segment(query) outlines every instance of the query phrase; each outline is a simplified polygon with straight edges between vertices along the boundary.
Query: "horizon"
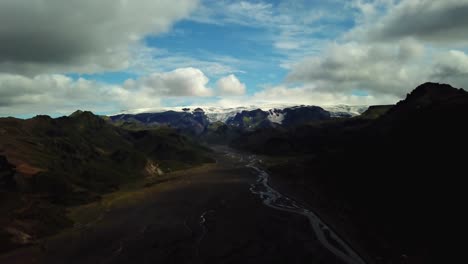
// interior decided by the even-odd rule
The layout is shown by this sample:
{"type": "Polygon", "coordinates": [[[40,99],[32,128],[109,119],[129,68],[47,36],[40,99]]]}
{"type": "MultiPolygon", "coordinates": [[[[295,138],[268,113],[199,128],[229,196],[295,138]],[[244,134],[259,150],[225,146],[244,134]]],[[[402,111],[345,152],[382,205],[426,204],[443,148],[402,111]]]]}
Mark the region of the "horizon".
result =
{"type": "Polygon", "coordinates": [[[121,110],[116,112],[100,113],[85,109],[75,109],[68,113],[51,115],[38,113],[34,114],[18,116],[0,116],[0,118],[11,118],[28,119],[40,116],[48,116],[55,119],[56,118],[70,116],[76,112],[90,112],[95,115],[100,116],[107,116],[109,117],[121,115],[134,115],[156,113],[161,113],[173,111],[178,112],[186,112],[184,109],[188,109],[188,112],[193,112],[193,109],[200,108],[207,114],[210,121],[220,121],[222,120],[212,119],[213,114],[239,113],[243,111],[261,110],[267,112],[273,110],[300,107],[319,107],[330,113],[339,112],[346,112],[354,116],[362,114],[363,112],[373,106],[394,106],[399,102],[405,100],[408,95],[418,88],[428,84],[447,85],[455,89],[460,89],[466,92],[468,92],[465,88],[454,87],[447,83],[436,83],[426,82],[411,90],[405,97],[392,104],[366,105],[355,105],[339,104],[323,105],[301,104],[289,104],[269,103],[234,106],[204,105],[184,105],[169,107],[162,107],[164,106],[149,108],[131,109],[121,110]]]}
{"type": "Polygon", "coordinates": [[[26,118],[41,114],[55,116],[67,115],[80,108],[104,115],[117,113],[123,110],[179,108],[193,106],[226,108],[231,107],[273,105],[367,105],[394,104],[421,83],[429,82],[448,83],[455,87],[468,87],[468,22],[460,10],[468,10],[468,0],[436,2],[422,0],[326,1],[221,1],[208,0],[156,1],[144,0],[127,2],[107,0],[103,2],[85,1],[69,4],[54,0],[31,3],[26,0],[5,0],[0,3],[0,18],[8,27],[0,28],[0,115],[26,118]],[[423,23],[426,17],[434,18],[423,23]]]}
{"type": "Polygon", "coordinates": [[[40,116],[48,116],[55,119],[56,118],[70,116],[76,112],[90,112],[95,115],[100,116],[108,116],[110,117],[120,115],[133,115],[153,113],[162,113],[171,111],[180,112],[186,112],[182,109],[187,108],[188,112],[193,112],[194,109],[201,108],[206,114],[210,114],[234,112],[239,113],[243,111],[250,111],[259,109],[263,111],[268,111],[278,109],[301,107],[319,107],[329,112],[333,112],[331,109],[342,107],[349,108],[367,108],[373,105],[346,105],[342,104],[321,106],[315,105],[308,105],[300,104],[302,105],[288,104],[269,104],[260,106],[256,105],[250,105],[231,107],[193,105],[170,107],[148,108],[123,110],[113,113],[100,113],[85,109],[75,109],[68,113],[52,115],[44,114],[35,114],[19,116],[0,116],[0,118],[9,118],[28,119],[40,116]]]}

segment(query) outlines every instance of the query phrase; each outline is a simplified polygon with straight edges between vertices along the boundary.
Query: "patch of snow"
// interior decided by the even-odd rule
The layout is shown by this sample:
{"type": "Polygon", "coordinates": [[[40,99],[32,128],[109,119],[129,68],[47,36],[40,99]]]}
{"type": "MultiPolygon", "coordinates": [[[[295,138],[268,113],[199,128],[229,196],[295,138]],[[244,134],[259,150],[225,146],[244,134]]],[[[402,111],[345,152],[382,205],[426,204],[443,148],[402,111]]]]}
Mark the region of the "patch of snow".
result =
{"type": "Polygon", "coordinates": [[[361,114],[367,110],[369,106],[361,106],[339,105],[333,105],[329,106],[322,106],[323,109],[331,113],[333,117],[334,114],[346,113],[351,115],[352,116],[357,116],[361,114]]]}
{"type": "Polygon", "coordinates": [[[285,117],[285,114],[280,111],[274,111],[277,109],[272,109],[267,112],[269,112],[268,119],[269,120],[273,123],[282,124],[283,121],[285,117]]]}
{"type": "MultiPolygon", "coordinates": [[[[117,114],[128,114],[151,113],[157,113],[171,111],[183,112],[182,108],[189,108],[191,113],[197,108],[202,108],[207,116],[210,122],[214,122],[218,121],[225,122],[230,118],[243,111],[249,111],[259,109],[270,112],[268,118],[271,122],[282,124],[281,123],[284,119],[284,115],[281,113],[283,109],[291,107],[299,107],[298,105],[284,104],[264,104],[260,105],[254,105],[235,107],[207,106],[196,105],[189,106],[169,107],[149,108],[125,110],[117,114]]],[[[343,114],[348,114],[352,116],[356,116],[361,114],[368,109],[368,106],[360,106],[338,105],[333,105],[329,106],[319,106],[331,113],[332,116],[339,116],[343,114]]]]}

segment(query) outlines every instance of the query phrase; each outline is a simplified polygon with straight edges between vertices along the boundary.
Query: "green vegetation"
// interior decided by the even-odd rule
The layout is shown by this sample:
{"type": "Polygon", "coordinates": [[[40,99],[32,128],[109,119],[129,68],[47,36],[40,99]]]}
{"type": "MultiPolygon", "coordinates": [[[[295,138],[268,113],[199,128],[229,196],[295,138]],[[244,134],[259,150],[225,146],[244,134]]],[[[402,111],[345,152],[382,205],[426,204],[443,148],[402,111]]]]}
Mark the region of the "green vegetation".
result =
{"type": "Polygon", "coordinates": [[[244,126],[248,127],[251,123],[252,122],[252,118],[247,116],[244,116],[242,120],[243,120],[244,126]]]}
{"type": "Polygon", "coordinates": [[[371,106],[363,113],[359,116],[359,118],[372,119],[376,119],[385,114],[392,108],[395,106],[393,105],[379,105],[377,106],[371,106]]]}

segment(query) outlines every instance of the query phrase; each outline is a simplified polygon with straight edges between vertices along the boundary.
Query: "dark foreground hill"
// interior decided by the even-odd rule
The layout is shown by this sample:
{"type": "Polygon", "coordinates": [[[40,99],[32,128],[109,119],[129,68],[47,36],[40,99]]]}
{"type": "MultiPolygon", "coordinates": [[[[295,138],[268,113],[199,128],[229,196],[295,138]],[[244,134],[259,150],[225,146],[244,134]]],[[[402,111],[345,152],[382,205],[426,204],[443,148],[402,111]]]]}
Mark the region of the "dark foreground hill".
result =
{"type": "Polygon", "coordinates": [[[439,257],[448,257],[444,250],[456,240],[457,229],[462,227],[458,222],[466,195],[463,182],[466,171],[465,153],[468,148],[468,125],[466,121],[468,114],[468,92],[441,84],[427,83],[418,87],[394,107],[385,106],[370,109],[360,117],[316,123],[285,130],[270,129],[260,130],[243,136],[232,144],[254,152],[282,157],[269,168],[279,181],[287,182],[293,191],[302,193],[303,198],[321,208],[325,215],[340,215],[341,219],[336,226],[345,226],[363,245],[376,256],[402,263],[402,258],[424,261],[411,263],[429,263],[439,257]]]}
{"type": "Polygon", "coordinates": [[[42,236],[48,235],[72,224],[65,214],[66,206],[80,204],[99,199],[100,195],[117,189],[123,184],[146,178],[155,177],[166,171],[171,171],[211,161],[208,150],[170,129],[164,128],[150,130],[130,131],[115,127],[90,112],[77,111],[69,117],[53,119],[47,116],[39,116],[26,120],[11,118],[0,118],[0,242],[2,251],[22,244],[26,244],[42,236]]]}

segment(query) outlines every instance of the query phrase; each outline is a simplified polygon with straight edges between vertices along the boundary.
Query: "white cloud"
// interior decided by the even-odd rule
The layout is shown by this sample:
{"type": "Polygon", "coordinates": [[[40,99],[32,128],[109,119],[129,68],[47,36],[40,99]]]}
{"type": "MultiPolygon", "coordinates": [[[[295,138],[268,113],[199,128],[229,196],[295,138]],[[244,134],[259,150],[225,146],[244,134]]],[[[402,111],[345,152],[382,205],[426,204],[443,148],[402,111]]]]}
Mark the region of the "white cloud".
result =
{"type": "Polygon", "coordinates": [[[119,91],[120,87],[82,79],[73,80],[72,78],[62,75],[40,75],[33,77],[28,77],[12,74],[0,74],[0,116],[12,115],[50,113],[53,114],[68,114],[72,111],[78,109],[92,109],[95,111],[103,111],[110,110],[109,103],[120,100],[118,97],[113,97],[114,92],[119,91]]]}
{"type": "Polygon", "coordinates": [[[420,69],[414,66],[412,62],[407,62],[399,57],[399,53],[397,48],[391,45],[363,45],[356,43],[348,43],[344,44],[332,44],[322,56],[307,58],[294,66],[288,76],[288,80],[294,82],[301,82],[313,84],[321,90],[345,92],[343,91],[363,90],[380,93],[388,93],[402,96],[411,88],[407,85],[415,86],[421,82],[420,69]]]}
{"type": "Polygon", "coordinates": [[[437,80],[441,82],[449,82],[453,85],[457,87],[461,87],[468,88],[468,55],[461,51],[453,50],[447,51],[449,52],[440,53],[435,56],[435,60],[432,73],[431,74],[431,78],[437,80]]]}
{"type": "Polygon", "coordinates": [[[245,84],[240,82],[238,78],[234,75],[232,74],[218,80],[217,83],[218,92],[222,95],[241,95],[245,94],[246,90],[246,88],[245,84]]]}
{"type": "Polygon", "coordinates": [[[167,31],[174,22],[187,16],[198,4],[198,0],[182,0],[178,1],[164,0],[123,0],[119,1],[111,0],[85,0],[75,1],[51,0],[34,1],[26,0],[1,0],[0,5],[0,24],[9,26],[0,26],[0,72],[6,72],[33,76],[39,73],[74,72],[92,73],[101,71],[123,69],[129,66],[130,55],[129,48],[147,35],[156,34],[167,31]]]}
{"type": "Polygon", "coordinates": [[[317,87],[317,91],[336,93],[350,93],[354,90],[363,90],[374,96],[390,95],[402,98],[407,93],[420,84],[428,81],[447,82],[459,87],[468,87],[468,69],[465,64],[468,60],[464,51],[467,47],[462,43],[468,43],[468,17],[466,13],[468,9],[468,0],[458,1],[449,0],[445,1],[411,0],[394,1],[390,0],[376,0],[372,1],[356,0],[350,5],[359,11],[356,17],[356,26],[334,42],[330,42],[322,52],[285,65],[291,69],[288,75],[288,81],[317,87]]]}
{"type": "Polygon", "coordinates": [[[4,73],[0,74],[0,116],[28,114],[68,114],[77,109],[83,109],[101,112],[114,112],[126,109],[157,107],[161,105],[161,100],[170,98],[195,97],[209,96],[213,94],[211,89],[206,86],[209,80],[200,69],[190,68],[183,68],[168,72],[155,73],[135,79],[126,80],[123,85],[111,85],[81,78],[76,80],[64,75],[49,75],[45,74],[32,77],[4,73]]]}
{"type": "Polygon", "coordinates": [[[347,93],[337,92],[321,91],[312,86],[299,86],[293,87],[280,85],[276,86],[267,87],[251,96],[229,97],[222,97],[215,101],[207,104],[200,104],[195,101],[191,105],[210,107],[235,108],[241,107],[269,109],[277,107],[282,107],[302,105],[332,106],[337,105],[349,105],[353,106],[370,105],[393,104],[397,102],[399,98],[392,95],[385,95],[377,96],[369,95],[365,96],[351,95],[347,93]]]}
{"type": "Polygon", "coordinates": [[[392,104],[398,101],[398,97],[390,95],[383,95],[377,96],[369,95],[365,96],[351,95],[345,92],[334,92],[319,90],[315,87],[311,86],[307,86],[289,87],[280,85],[278,86],[270,87],[254,94],[251,100],[255,102],[272,103],[283,103],[294,105],[298,105],[302,104],[309,105],[317,105],[319,106],[344,104],[349,105],[367,105],[388,104],[392,104]]]}
{"type": "Polygon", "coordinates": [[[429,54],[424,54],[424,48],[421,44],[411,40],[392,44],[362,44],[356,43],[334,44],[321,56],[308,58],[296,64],[289,73],[288,80],[292,82],[300,82],[315,86],[319,90],[333,92],[350,92],[354,90],[364,90],[373,95],[389,94],[402,98],[407,93],[422,83],[429,81],[440,82],[450,82],[457,86],[468,87],[468,57],[464,52],[455,50],[447,51],[440,51],[432,50],[429,54]]]}
{"type": "Polygon", "coordinates": [[[201,70],[194,68],[181,68],[170,72],[158,73],[154,73],[148,76],[144,76],[136,80],[127,80],[124,84],[125,88],[130,91],[138,89],[147,91],[148,95],[153,96],[208,96],[212,95],[212,91],[206,86],[209,80],[201,70]]]}

